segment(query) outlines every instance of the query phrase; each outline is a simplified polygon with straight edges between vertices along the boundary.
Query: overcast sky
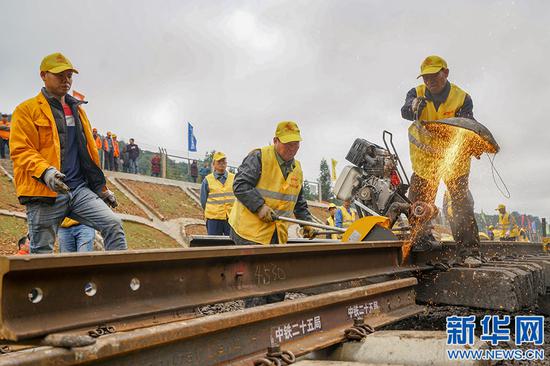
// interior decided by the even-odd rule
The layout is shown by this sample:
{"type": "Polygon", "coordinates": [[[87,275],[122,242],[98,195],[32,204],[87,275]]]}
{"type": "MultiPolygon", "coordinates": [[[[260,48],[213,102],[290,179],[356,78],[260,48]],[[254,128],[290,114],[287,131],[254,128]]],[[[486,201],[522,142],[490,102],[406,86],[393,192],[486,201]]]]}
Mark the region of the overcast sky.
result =
{"type": "Polygon", "coordinates": [[[73,87],[90,101],[86,108],[93,125],[103,133],[110,129],[124,138],[134,137],[139,145],[155,151],[161,145],[173,153],[187,156],[186,121],[193,123],[198,141],[198,156],[213,148],[227,152],[230,165],[237,165],[248,152],[271,141],[277,121],[297,120],[304,139],[298,154],[308,180],[317,179],[321,157],[337,159],[339,171],[346,165],[345,155],[357,136],[380,144],[383,129],[393,132],[398,150],[410,173],[406,121],[399,116],[406,92],[418,84],[419,65],[425,56],[438,53],[448,61],[451,80],[473,96],[475,117],[492,131],[502,150],[494,160],[512,195],[506,200],[494,185],[487,157],[472,163],[471,188],[478,210],[493,213],[498,203],[505,203],[510,209],[550,217],[550,150],[549,111],[550,1],[531,1],[183,1],[55,1],[1,0],[2,32],[0,39],[0,111],[11,112],[18,103],[37,94],[42,84],[37,71],[43,55],[62,51],[81,73],[74,78],[73,87]]]}

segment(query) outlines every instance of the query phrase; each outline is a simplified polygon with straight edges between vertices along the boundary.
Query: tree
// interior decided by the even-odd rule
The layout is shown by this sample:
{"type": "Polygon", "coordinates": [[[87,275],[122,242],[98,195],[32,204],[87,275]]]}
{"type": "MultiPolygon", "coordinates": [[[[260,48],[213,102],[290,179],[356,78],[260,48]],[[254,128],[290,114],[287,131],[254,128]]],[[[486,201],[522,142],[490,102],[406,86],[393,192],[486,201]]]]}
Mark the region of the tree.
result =
{"type": "Polygon", "coordinates": [[[303,192],[302,190],[305,199],[307,200],[314,201],[318,199],[318,198],[314,192],[312,192],[311,187],[307,181],[305,181],[303,185],[303,192]]]}
{"type": "Polygon", "coordinates": [[[320,165],[320,175],[317,181],[319,183],[321,191],[321,200],[328,201],[333,198],[333,193],[331,187],[331,176],[328,164],[325,158],[322,158],[320,165]]]}
{"type": "Polygon", "coordinates": [[[211,166],[213,161],[213,156],[215,152],[215,150],[211,150],[213,151],[207,151],[203,160],[203,164],[205,162],[207,162],[209,166],[211,166]]]}

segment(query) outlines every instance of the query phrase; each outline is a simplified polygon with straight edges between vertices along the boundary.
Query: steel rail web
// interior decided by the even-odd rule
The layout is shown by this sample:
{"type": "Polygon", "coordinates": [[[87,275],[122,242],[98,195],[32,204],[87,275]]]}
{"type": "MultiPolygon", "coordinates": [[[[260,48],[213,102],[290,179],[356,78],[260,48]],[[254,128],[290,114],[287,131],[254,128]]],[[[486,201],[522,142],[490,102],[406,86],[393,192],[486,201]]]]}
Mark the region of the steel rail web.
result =
{"type": "Polygon", "coordinates": [[[286,246],[241,246],[210,248],[97,253],[56,255],[0,257],[0,283],[1,287],[0,320],[0,338],[7,340],[21,340],[64,330],[104,324],[118,320],[160,314],[169,315],[173,320],[182,319],[185,308],[193,310],[195,306],[333,283],[407,271],[407,267],[400,267],[401,241],[340,244],[309,244],[286,246]]]}
{"type": "Polygon", "coordinates": [[[414,286],[418,283],[415,278],[411,277],[353,288],[237,311],[169,323],[102,336],[93,345],[68,349],[59,347],[41,347],[5,355],[0,358],[0,365],[67,365],[82,364],[131,366],[136,365],[195,365],[199,366],[222,365],[251,365],[266,352],[268,346],[280,343],[282,350],[288,350],[299,356],[346,340],[343,331],[352,326],[354,317],[363,316],[367,324],[378,328],[422,312],[424,308],[415,304],[414,286]]]}

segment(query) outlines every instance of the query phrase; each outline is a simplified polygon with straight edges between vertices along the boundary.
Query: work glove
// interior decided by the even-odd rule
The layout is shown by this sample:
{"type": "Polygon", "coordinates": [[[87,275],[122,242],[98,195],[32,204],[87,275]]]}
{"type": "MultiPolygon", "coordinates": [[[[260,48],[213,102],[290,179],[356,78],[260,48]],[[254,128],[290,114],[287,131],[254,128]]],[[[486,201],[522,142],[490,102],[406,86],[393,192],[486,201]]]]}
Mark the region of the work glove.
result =
{"type": "Polygon", "coordinates": [[[314,228],[310,226],[303,226],[302,229],[302,236],[305,238],[309,239],[313,239],[316,235],[317,230],[314,228]]]}
{"type": "Polygon", "coordinates": [[[264,205],[263,204],[259,210],[258,209],[257,215],[263,222],[270,223],[274,221],[273,215],[274,217],[275,213],[270,207],[265,204],[264,205]]]}
{"type": "Polygon", "coordinates": [[[69,188],[63,181],[65,175],[60,172],[54,167],[49,167],[45,172],[43,176],[43,180],[47,187],[53,191],[61,194],[65,194],[69,192],[69,188]]]}
{"type": "Polygon", "coordinates": [[[413,113],[413,114],[418,115],[416,114],[420,115],[426,103],[426,99],[422,97],[416,97],[412,102],[411,106],[413,113]]]}
{"type": "Polygon", "coordinates": [[[118,205],[116,198],[113,192],[108,189],[104,191],[102,191],[99,195],[99,196],[108,206],[112,208],[116,208],[118,205]]]}

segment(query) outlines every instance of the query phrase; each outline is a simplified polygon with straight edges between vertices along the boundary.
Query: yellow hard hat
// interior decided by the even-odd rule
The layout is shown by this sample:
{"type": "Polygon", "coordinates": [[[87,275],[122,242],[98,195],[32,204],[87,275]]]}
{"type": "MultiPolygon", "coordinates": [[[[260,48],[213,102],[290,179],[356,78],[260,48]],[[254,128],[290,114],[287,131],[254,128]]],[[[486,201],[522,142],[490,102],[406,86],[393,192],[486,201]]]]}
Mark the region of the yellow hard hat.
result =
{"type": "Polygon", "coordinates": [[[425,58],[420,67],[421,71],[420,75],[416,78],[419,78],[424,75],[433,74],[438,72],[443,69],[448,69],[446,61],[442,58],[436,55],[432,55],[425,58]]]}
{"type": "Polygon", "coordinates": [[[301,134],[300,136],[300,131],[296,123],[292,121],[283,121],[278,124],[276,130],[275,136],[283,143],[302,141],[301,134]]]}
{"type": "Polygon", "coordinates": [[[494,228],[493,224],[492,226],[491,224],[488,228],[489,230],[493,230],[494,228]]]}
{"type": "Polygon", "coordinates": [[[117,138],[117,135],[116,134],[112,134],[112,136],[113,138],[117,138]]]}
{"type": "Polygon", "coordinates": [[[505,205],[503,204],[499,204],[497,208],[494,210],[498,210],[497,211],[502,209],[506,209],[505,205]]]}
{"type": "Polygon", "coordinates": [[[71,70],[76,73],[79,72],[74,68],[72,64],[65,56],[60,53],[54,53],[44,57],[41,63],[40,68],[40,72],[48,72],[56,74],[67,70],[71,70]]]}
{"type": "Polygon", "coordinates": [[[337,207],[334,203],[330,203],[328,207],[329,211],[331,208],[336,208],[337,207]]]}
{"type": "Polygon", "coordinates": [[[223,152],[217,151],[213,154],[213,161],[218,161],[222,159],[226,158],[226,156],[223,152]]]}

